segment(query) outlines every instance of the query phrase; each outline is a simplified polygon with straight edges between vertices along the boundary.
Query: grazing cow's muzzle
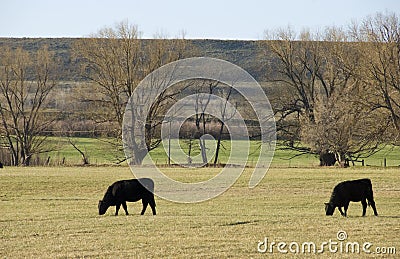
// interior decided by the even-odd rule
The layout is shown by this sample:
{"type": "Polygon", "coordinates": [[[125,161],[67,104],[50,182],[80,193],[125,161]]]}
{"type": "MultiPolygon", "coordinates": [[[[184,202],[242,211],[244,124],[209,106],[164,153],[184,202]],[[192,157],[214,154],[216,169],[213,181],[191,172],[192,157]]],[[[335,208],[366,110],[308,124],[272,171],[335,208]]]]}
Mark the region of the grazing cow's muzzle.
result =
{"type": "Polygon", "coordinates": [[[334,212],[335,207],[331,204],[329,203],[325,203],[325,207],[326,215],[328,216],[332,216],[334,212]]]}

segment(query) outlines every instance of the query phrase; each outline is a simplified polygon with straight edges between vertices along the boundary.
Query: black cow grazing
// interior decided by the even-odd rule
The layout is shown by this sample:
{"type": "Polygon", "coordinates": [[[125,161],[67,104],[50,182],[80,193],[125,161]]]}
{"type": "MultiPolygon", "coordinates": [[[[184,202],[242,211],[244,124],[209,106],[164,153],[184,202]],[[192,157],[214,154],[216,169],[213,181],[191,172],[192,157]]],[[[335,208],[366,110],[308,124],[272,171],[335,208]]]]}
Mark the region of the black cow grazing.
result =
{"type": "Polygon", "coordinates": [[[99,215],[105,214],[107,210],[110,206],[116,206],[116,210],[115,214],[117,217],[121,204],[125,211],[126,215],[129,215],[127,208],[126,202],[134,202],[142,200],[143,208],[141,212],[142,216],[145,212],[149,203],[153,213],[153,215],[156,215],[156,205],[153,192],[154,190],[154,183],[152,179],[146,178],[141,178],[139,179],[123,180],[115,182],[109,186],[102,200],[99,201],[98,207],[99,211],[99,215]]]}
{"type": "Polygon", "coordinates": [[[337,206],[342,216],[347,216],[347,211],[350,201],[355,202],[361,201],[363,208],[363,212],[362,216],[365,216],[366,212],[367,204],[366,200],[368,200],[368,205],[370,205],[374,212],[375,216],[379,216],[378,215],[373,197],[373,193],[371,181],[370,179],[358,179],[360,180],[346,181],[342,182],[336,185],[333,190],[329,203],[325,203],[325,207],[326,215],[329,216],[333,215],[335,209],[337,206]],[[341,207],[344,207],[344,212],[342,211],[341,207]]]}
{"type": "Polygon", "coordinates": [[[0,161],[0,168],[3,168],[3,165],[0,161]]]}

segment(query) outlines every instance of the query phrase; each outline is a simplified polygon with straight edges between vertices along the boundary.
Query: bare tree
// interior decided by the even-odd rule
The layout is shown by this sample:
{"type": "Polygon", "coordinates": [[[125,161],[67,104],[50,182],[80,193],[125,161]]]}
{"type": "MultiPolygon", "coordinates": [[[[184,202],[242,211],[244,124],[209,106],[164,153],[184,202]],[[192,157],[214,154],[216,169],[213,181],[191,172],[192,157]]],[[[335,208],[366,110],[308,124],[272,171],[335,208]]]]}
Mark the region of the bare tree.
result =
{"type": "Polygon", "coordinates": [[[43,47],[34,54],[20,48],[14,50],[7,48],[2,51],[0,62],[0,104],[1,134],[5,136],[6,144],[12,155],[12,164],[28,166],[33,155],[48,151],[44,145],[46,138],[43,132],[47,129],[54,120],[53,113],[47,112],[46,110],[49,94],[57,84],[52,70],[55,66],[54,58],[47,48],[43,47]]]}
{"type": "Polygon", "coordinates": [[[85,152],[80,148],[77,146],[76,141],[75,142],[72,138],[68,137],[68,141],[76,151],[78,151],[82,158],[82,161],[83,165],[88,165],[89,163],[89,158],[87,154],[87,152],[85,152]]]}
{"type": "Polygon", "coordinates": [[[400,21],[398,16],[394,13],[378,13],[365,19],[360,23],[353,23],[352,28],[352,34],[355,40],[363,42],[364,48],[364,60],[365,68],[363,76],[366,83],[370,86],[368,90],[371,93],[363,99],[370,105],[372,109],[377,109],[387,111],[398,134],[400,134],[400,21]]]}
{"type": "Polygon", "coordinates": [[[121,128],[125,106],[135,87],[143,76],[140,66],[141,58],[141,43],[139,39],[140,34],[136,26],[131,25],[123,21],[114,28],[106,28],[101,30],[96,34],[88,38],[81,39],[77,41],[74,47],[74,53],[77,58],[82,60],[82,76],[92,82],[93,91],[84,96],[85,101],[102,104],[103,109],[99,113],[100,121],[116,121],[121,128]]]}
{"type": "Polygon", "coordinates": [[[279,74],[273,81],[278,82],[283,89],[284,94],[275,101],[278,124],[288,139],[287,146],[302,152],[319,154],[322,159],[324,153],[329,152],[334,153],[339,163],[344,164],[345,160],[373,153],[384,139],[374,135],[382,136],[382,127],[377,126],[381,121],[373,111],[360,100],[351,98],[353,96],[363,95],[366,87],[361,75],[363,63],[363,45],[355,42],[350,42],[348,34],[339,28],[333,27],[326,29],[325,33],[312,33],[308,31],[304,31],[297,37],[290,29],[286,31],[282,30],[274,33],[275,40],[264,42],[267,51],[272,51],[277,59],[279,74]],[[363,128],[360,122],[364,122],[369,128],[363,128]]]}
{"type": "Polygon", "coordinates": [[[232,112],[231,110],[227,109],[228,103],[232,94],[234,88],[229,86],[227,90],[223,95],[225,101],[220,109],[221,111],[221,118],[218,120],[220,124],[220,126],[217,137],[217,141],[214,160],[214,168],[217,164],[221,147],[221,142],[224,131],[225,123],[226,123],[231,119],[232,119],[235,114],[236,110],[232,112]]]}
{"type": "Polygon", "coordinates": [[[364,93],[357,89],[357,83],[350,87],[348,87],[341,92],[335,92],[326,100],[317,99],[314,112],[315,118],[315,123],[311,124],[306,122],[302,122],[301,133],[301,139],[303,143],[310,147],[311,151],[321,155],[320,157],[322,164],[327,163],[323,158],[327,159],[326,154],[330,153],[335,155],[336,160],[342,166],[348,166],[349,161],[352,161],[367,157],[379,150],[381,146],[387,140],[385,135],[388,125],[388,119],[377,110],[372,110],[367,106],[359,102],[359,97],[364,93]]]}
{"type": "Polygon", "coordinates": [[[272,51],[279,63],[278,68],[279,77],[273,80],[276,82],[281,82],[291,89],[291,99],[286,101],[279,110],[283,117],[294,113],[298,113],[312,121],[314,120],[313,109],[317,81],[316,76],[317,72],[321,69],[321,61],[318,57],[321,51],[318,42],[312,40],[307,32],[302,34],[302,41],[296,41],[297,35],[289,28],[286,30],[279,30],[268,34],[269,40],[261,43],[266,45],[266,51],[272,51]]]}
{"type": "Polygon", "coordinates": [[[208,163],[207,153],[206,140],[203,136],[207,134],[206,125],[210,116],[210,115],[206,113],[208,107],[210,103],[211,97],[214,92],[215,88],[219,85],[218,81],[209,80],[205,79],[200,79],[196,80],[197,84],[195,87],[196,99],[194,104],[195,114],[195,123],[197,131],[194,135],[198,136],[200,149],[202,158],[203,165],[208,163]]]}
{"type": "MultiPolygon", "coordinates": [[[[112,122],[116,122],[118,126],[117,130],[119,134],[116,137],[120,140],[122,125],[126,106],[128,101],[136,87],[143,78],[156,69],[168,63],[187,56],[191,49],[188,45],[185,39],[173,39],[169,40],[157,35],[157,39],[149,40],[141,40],[137,26],[131,25],[126,22],[122,22],[114,28],[106,28],[89,38],[80,40],[75,47],[75,51],[77,58],[83,59],[83,73],[84,77],[91,81],[96,91],[101,94],[96,97],[98,98],[90,99],[94,96],[86,96],[87,100],[93,102],[102,104],[103,110],[103,121],[112,122]]],[[[132,162],[141,163],[144,154],[158,146],[161,140],[155,137],[158,126],[162,123],[162,119],[158,116],[165,107],[165,103],[173,97],[177,93],[173,93],[165,91],[158,96],[156,100],[149,100],[152,106],[146,119],[145,143],[140,146],[137,142],[136,157],[132,162]]],[[[157,88],[159,82],[155,82],[148,87],[157,88]]]]}

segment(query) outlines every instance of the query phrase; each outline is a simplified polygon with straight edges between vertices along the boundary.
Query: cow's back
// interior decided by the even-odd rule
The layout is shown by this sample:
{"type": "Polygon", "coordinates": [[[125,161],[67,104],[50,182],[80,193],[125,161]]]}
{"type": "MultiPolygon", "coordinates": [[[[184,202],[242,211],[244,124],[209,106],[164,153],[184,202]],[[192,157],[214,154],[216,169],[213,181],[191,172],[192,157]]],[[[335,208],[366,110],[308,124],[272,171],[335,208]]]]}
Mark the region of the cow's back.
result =
{"type": "Polygon", "coordinates": [[[154,190],[154,184],[152,180],[147,178],[141,178],[143,179],[138,179],[122,180],[114,183],[114,184],[113,192],[116,199],[121,200],[132,202],[134,202],[144,198],[146,198],[152,195],[152,191],[151,193],[147,188],[142,185],[143,183],[149,185],[149,188],[153,188],[154,190]]]}
{"type": "Polygon", "coordinates": [[[342,182],[335,186],[331,199],[333,198],[335,203],[336,203],[340,204],[344,202],[349,201],[357,202],[362,200],[365,199],[372,190],[372,187],[371,180],[366,178],[367,179],[362,179],[342,182]]]}

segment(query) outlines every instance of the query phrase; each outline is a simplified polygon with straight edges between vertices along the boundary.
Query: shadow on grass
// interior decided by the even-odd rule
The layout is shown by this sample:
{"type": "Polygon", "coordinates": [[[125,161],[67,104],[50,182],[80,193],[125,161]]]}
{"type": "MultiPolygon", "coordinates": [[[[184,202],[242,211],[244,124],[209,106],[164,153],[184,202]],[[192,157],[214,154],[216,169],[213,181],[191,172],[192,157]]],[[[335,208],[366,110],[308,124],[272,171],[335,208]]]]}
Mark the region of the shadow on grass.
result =
{"type": "Polygon", "coordinates": [[[261,220],[253,220],[251,221],[239,221],[225,224],[219,225],[222,226],[230,226],[243,225],[247,224],[256,223],[260,221],[261,220]]]}
{"type": "Polygon", "coordinates": [[[400,219],[400,214],[399,216],[393,215],[386,215],[388,216],[384,215],[380,215],[376,218],[389,218],[396,219],[400,219]]]}

